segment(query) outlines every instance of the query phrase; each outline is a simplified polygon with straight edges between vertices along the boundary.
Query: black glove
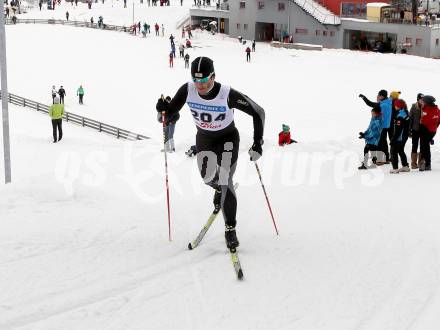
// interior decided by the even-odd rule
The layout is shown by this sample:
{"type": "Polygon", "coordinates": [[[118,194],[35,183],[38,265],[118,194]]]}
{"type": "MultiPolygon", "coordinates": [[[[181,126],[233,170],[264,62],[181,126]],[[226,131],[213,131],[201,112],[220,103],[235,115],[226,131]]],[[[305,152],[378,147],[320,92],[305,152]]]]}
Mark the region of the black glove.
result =
{"type": "Polygon", "coordinates": [[[295,140],[291,139],[290,142],[291,143],[299,143],[295,140]]]}
{"type": "Polygon", "coordinates": [[[365,133],[363,132],[359,132],[359,139],[364,139],[365,135],[365,133]]]}
{"type": "Polygon", "coordinates": [[[168,109],[169,102],[166,101],[165,98],[162,97],[158,99],[156,106],[156,110],[159,112],[167,111],[168,109]]]}
{"type": "Polygon", "coordinates": [[[430,143],[432,145],[434,145],[434,140],[431,140],[430,143]]]}
{"type": "Polygon", "coordinates": [[[256,161],[262,156],[262,143],[258,142],[254,142],[254,143],[248,152],[250,156],[250,160],[255,162],[256,161]]]}
{"type": "Polygon", "coordinates": [[[359,94],[358,97],[363,98],[365,97],[363,94],[359,94]]]}

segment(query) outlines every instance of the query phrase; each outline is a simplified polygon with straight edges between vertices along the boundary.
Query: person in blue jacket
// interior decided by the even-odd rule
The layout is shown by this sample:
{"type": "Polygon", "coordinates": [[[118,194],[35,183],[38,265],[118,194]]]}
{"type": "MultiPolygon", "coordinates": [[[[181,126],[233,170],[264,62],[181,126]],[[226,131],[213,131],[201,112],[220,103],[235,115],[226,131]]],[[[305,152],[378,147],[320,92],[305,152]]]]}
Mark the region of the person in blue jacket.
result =
{"type": "MultiPolygon", "coordinates": [[[[358,169],[361,170],[367,169],[367,164],[369,156],[369,152],[379,151],[379,144],[383,125],[383,121],[380,106],[375,106],[371,111],[371,115],[372,115],[368,129],[364,132],[359,132],[359,139],[365,139],[366,144],[364,150],[364,159],[361,165],[358,169]]],[[[376,158],[374,155],[372,158],[374,163],[376,162],[376,158]]]]}
{"type": "Polygon", "coordinates": [[[388,94],[386,90],[379,90],[377,97],[377,102],[372,102],[366,97],[362,94],[359,95],[360,99],[361,97],[367,105],[373,108],[379,106],[381,110],[382,116],[382,130],[380,139],[379,144],[379,150],[385,154],[385,160],[377,161],[377,165],[390,164],[390,156],[387,139],[387,133],[391,141],[392,136],[392,132],[390,128],[392,123],[391,124],[392,116],[392,102],[391,98],[388,98],[388,94]]]}

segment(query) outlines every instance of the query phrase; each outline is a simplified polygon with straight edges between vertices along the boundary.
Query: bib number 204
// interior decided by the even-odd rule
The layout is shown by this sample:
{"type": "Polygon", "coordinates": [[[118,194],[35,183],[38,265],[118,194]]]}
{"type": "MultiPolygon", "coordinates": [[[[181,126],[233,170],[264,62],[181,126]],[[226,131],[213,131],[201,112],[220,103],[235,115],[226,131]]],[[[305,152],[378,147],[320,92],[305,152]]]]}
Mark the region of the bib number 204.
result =
{"type": "Polygon", "coordinates": [[[225,114],[218,114],[214,119],[214,120],[212,118],[212,114],[204,112],[202,112],[200,113],[193,110],[191,110],[193,116],[198,122],[199,120],[206,123],[211,123],[212,121],[222,121],[225,120],[226,116],[225,114]]]}

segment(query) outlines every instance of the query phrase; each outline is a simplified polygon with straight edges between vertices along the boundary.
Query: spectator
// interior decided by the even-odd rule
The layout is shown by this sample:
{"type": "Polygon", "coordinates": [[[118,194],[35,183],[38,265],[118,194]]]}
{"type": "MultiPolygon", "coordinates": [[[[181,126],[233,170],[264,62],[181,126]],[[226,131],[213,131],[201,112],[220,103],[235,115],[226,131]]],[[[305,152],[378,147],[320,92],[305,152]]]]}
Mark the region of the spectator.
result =
{"type": "Polygon", "coordinates": [[[183,44],[181,43],[179,46],[179,57],[184,58],[184,50],[185,48],[183,44]]]}
{"type": "Polygon", "coordinates": [[[54,104],[55,97],[57,96],[57,91],[55,85],[53,85],[51,93],[52,97],[53,103],[54,104]]]}
{"type": "Polygon", "coordinates": [[[58,92],[60,99],[60,104],[64,104],[64,98],[66,94],[65,90],[62,85],[61,87],[60,85],[60,90],[59,88],[58,92]]]}
{"type": "Polygon", "coordinates": [[[69,13],[70,12],[66,11],[66,20],[69,21],[69,13]]]}
{"type": "Polygon", "coordinates": [[[409,119],[408,112],[406,109],[406,103],[402,100],[398,99],[394,102],[395,104],[395,108],[397,113],[394,120],[393,136],[390,142],[391,150],[391,155],[392,165],[393,169],[389,172],[392,174],[397,174],[401,172],[409,172],[410,170],[408,164],[407,157],[404,150],[406,142],[408,138],[409,132],[409,119]],[[398,169],[398,160],[399,155],[402,163],[402,168],[398,169]]]}
{"type": "Polygon", "coordinates": [[[59,98],[56,96],[54,99],[54,104],[50,107],[49,111],[49,115],[51,118],[53,130],[53,143],[55,143],[61,140],[63,136],[62,127],[62,118],[64,114],[64,105],[59,103],[59,98]],[[58,130],[58,134],[57,133],[58,130]]]}
{"type": "Polygon", "coordinates": [[[185,60],[185,68],[189,68],[189,63],[190,57],[188,53],[187,53],[184,58],[185,60]]]}
{"type": "Polygon", "coordinates": [[[288,145],[292,143],[296,143],[298,142],[292,139],[291,138],[290,127],[287,125],[283,124],[282,126],[282,130],[279,134],[279,143],[278,141],[279,146],[283,146],[288,145]]]}
{"type": "MultiPolygon", "coordinates": [[[[175,152],[174,138],[174,134],[176,123],[179,119],[180,118],[180,114],[178,112],[172,115],[169,115],[167,111],[164,111],[165,121],[164,136],[165,134],[165,149],[160,150],[162,151],[171,152],[175,152]]],[[[157,110],[158,111],[157,116],[158,121],[163,124],[163,115],[161,111],[157,110]]],[[[171,100],[171,96],[167,96],[164,101],[168,104],[169,104],[171,100]]]]}
{"type": "Polygon", "coordinates": [[[255,47],[256,45],[255,38],[252,42],[252,52],[255,52],[255,47]]]}
{"type": "Polygon", "coordinates": [[[80,86],[77,90],[77,96],[79,96],[79,104],[83,105],[81,104],[83,104],[84,90],[81,84],[80,86]]]}
{"type": "Polygon", "coordinates": [[[171,34],[169,38],[171,46],[175,43],[174,42],[175,37],[171,34]]]}
{"type": "Polygon", "coordinates": [[[436,133],[438,127],[440,123],[440,111],[437,106],[434,102],[436,101],[434,97],[429,95],[425,95],[422,99],[422,107],[420,127],[420,140],[421,160],[419,166],[420,171],[431,171],[431,158],[430,145],[436,133]]]}
{"type": "Polygon", "coordinates": [[[173,55],[174,59],[176,56],[176,51],[174,42],[171,46],[171,51],[173,55]]]}
{"type": "Polygon", "coordinates": [[[251,61],[251,51],[250,47],[247,47],[245,51],[246,53],[246,61],[249,62],[251,61]]]}
{"type": "Polygon", "coordinates": [[[155,27],[155,35],[158,36],[159,36],[159,26],[156,22],[155,27]]]}
{"type": "Polygon", "coordinates": [[[191,48],[192,47],[191,42],[189,39],[186,39],[186,48],[191,48]]]}
{"type": "MultiPolygon", "coordinates": [[[[361,165],[358,169],[363,170],[367,169],[369,154],[371,152],[376,152],[379,148],[379,145],[381,136],[382,126],[383,126],[380,106],[375,104],[371,111],[371,115],[372,117],[368,129],[364,132],[359,133],[359,139],[365,139],[365,145],[363,155],[364,155],[364,159],[361,165]]],[[[372,158],[373,164],[376,163],[377,156],[374,154],[372,158]]]]}
{"type": "Polygon", "coordinates": [[[161,25],[162,37],[164,37],[164,31],[165,27],[164,29],[164,24],[161,25]]]}
{"type": "Polygon", "coordinates": [[[417,96],[417,103],[412,104],[409,115],[410,121],[410,135],[412,139],[411,162],[411,169],[418,169],[418,151],[420,136],[420,128],[421,110],[423,94],[419,93],[417,96]]]}
{"type": "Polygon", "coordinates": [[[193,36],[191,31],[191,27],[192,26],[188,25],[187,30],[188,35],[188,39],[191,39],[193,36]]]}
{"type": "Polygon", "coordinates": [[[387,133],[390,140],[392,136],[390,133],[391,131],[390,129],[392,117],[392,103],[391,98],[388,98],[388,94],[386,90],[380,90],[376,98],[377,102],[373,102],[369,100],[362,94],[359,95],[364,101],[367,105],[373,108],[380,105],[382,116],[382,120],[383,128],[381,132],[381,138],[379,144],[379,150],[383,152],[386,158],[377,161],[377,165],[390,164],[390,158],[387,140],[387,133]]]}
{"type": "Polygon", "coordinates": [[[173,60],[174,58],[172,50],[169,54],[169,67],[172,68],[173,66],[173,60]]]}

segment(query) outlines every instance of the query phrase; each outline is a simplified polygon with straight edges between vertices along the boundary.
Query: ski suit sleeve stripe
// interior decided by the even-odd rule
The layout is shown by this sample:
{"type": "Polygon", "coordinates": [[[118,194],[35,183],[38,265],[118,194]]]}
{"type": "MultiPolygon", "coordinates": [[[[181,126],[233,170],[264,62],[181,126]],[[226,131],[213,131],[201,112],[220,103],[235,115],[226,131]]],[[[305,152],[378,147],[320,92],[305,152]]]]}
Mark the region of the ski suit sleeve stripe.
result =
{"type": "Polygon", "coordinates": [[[188,83],[186,83],[180,87],[170,102],[168,106],[167,114],[171,117],[179,112],[185,104],[187,98],[188,92],[188,83]]]}
{"type": "Polygon", "coordinates": [[[262,143],[263,139],[265,118],[265,113],[264,109],[257,104],[247,96],[231,88],[229,93],[228,100],[228,107],[233,108],[240,110],[253,117],[254,135],[254,142],[262,143]]]}

